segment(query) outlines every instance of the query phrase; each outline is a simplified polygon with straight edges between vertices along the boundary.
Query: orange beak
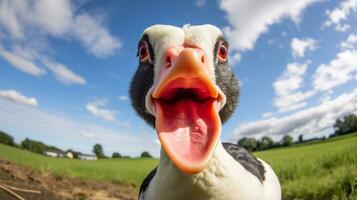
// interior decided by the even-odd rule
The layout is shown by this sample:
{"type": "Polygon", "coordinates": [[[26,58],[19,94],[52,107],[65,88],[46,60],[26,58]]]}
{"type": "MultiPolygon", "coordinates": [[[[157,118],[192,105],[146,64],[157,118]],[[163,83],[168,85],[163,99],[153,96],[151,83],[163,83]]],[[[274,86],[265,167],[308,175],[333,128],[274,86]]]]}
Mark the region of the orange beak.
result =
{"type": "Polygon", "coordinates": [[[184,48],[184,49],[178,53],[169,57],[169,64],[162,67],[158,81],[152,95],[152,100],[154,104],[156,112],[156,127],[158,136],[164,150],[177,168],[186,173],[193,174],[201,172],[206,167],[221,133],[221,121],[218,113],[221,101],[218,88],[209,75],[205,54],[198,48],[184,48]]]}
{"type": "Polygon", "coordinates": [[[200,89],[207,89],[207,91],[211,97],[216,98],[218,97],[218,91],[215,84],[213,82],[209,77],[207,68],[204,64],[205,62],[202,57],[200,57],[199,53],[193,49],[189,48],[182,51],[176,59],[174,65],[168,71],[167,75],[160,77],[159,83],[154,92],[152,96],[154,98],[160,98],[160,96],[170,83],[176,80],[180,81],[179,85],[184,88],[197,88],[199,83],[203,84],[206,86],[200,89]],[[195,83],[196,81],[201,81],[195,83]]]}

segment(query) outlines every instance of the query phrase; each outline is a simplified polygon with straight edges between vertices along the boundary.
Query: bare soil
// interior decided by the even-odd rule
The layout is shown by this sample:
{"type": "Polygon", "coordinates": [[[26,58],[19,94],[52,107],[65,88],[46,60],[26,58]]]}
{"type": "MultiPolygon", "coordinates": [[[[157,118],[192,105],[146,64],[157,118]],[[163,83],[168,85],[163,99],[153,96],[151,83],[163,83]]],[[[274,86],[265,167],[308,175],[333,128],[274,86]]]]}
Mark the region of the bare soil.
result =
{"type": "Polygon", "coordinates": [[[14,193],[15,192],[24,199],[29,200],[68,200],[66,199],[83,200],[132,200],[137,199],[137,195],[133,186],[127,186],[122,184],[102,181],[83,180],[78,178],[53,176],[51,173],[34,170],[28,167],[18,165],[11,162],[0,159],[0,198],[2,200],[20,200],[18,198],[1,188],[1,185],[11,189],[14,193]],[[16,188],[28,190],[34,190],[25,192],[16,190],[16,188]]]}

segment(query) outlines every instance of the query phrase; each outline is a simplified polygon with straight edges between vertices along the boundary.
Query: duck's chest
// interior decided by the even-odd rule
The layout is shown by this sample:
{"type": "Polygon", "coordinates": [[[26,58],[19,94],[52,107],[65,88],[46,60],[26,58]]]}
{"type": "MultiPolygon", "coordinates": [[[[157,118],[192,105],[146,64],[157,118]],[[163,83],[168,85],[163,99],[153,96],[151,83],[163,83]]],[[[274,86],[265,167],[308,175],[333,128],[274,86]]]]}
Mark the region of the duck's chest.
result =
{"type": "Polygon", "coordinates": [[[175,200],[214,200],[212,199],[228,200],[261,199],[262,195],[262,186],[259,180],[246,171],[243,167],[234,162],[230,163],[232,160],[228,159],[228,160],[217,159],[213,158],[205,170],[198,174],[192,175],[183,173],[170,163],[166,165],[159,165],[157,172],[144,196],[145,196],[144,200],[161,200],[159,199],[168,200],[166,199],[175,200]]]}

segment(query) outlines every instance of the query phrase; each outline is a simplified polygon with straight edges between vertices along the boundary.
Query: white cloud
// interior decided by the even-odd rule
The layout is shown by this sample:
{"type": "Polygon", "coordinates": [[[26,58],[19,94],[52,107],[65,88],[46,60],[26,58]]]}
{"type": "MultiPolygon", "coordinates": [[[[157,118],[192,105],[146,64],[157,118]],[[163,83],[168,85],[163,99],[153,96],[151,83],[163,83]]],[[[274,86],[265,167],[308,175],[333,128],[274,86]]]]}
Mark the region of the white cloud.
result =
{"type": "Polygon", "coordinates": [[[107,29],[102,26],[99,22],[92,17],[87,14],[81,14],[76,17],[74,23],[73,31],[76,37],[80,40],[90,53],[98,57],[104,57],[113,54],[116,49],[120,48],[121,44],[118,39],[110,35],[107,29]]]}
{"type": "Polygon", "coordinates": [[[346,24],[337,24],[335,28],[337,31],[344,32],[350,29],[352,27],[350,25],[346,24]]]}
{"type": "Polygon", "coordinates": [[[297,1],[277,0],[268,0],[264,1],[258,0],[220,0],[220,8],[227,13],[227,18],[230,24],[230,27],[225,27],[224,31],[230,41],[230,46],[234,49],[242,51],[254,49],[253,48],[260,35],[268,30],[269,26],[280,22],[284,19],[289,18],[295,22],[300,22],[301,14],[306,7],[317,1],[315,0],[301,0],[297,1]]]}
{"type": "Polygon", "coordinates": [[[67,67],[59,63],[53,62],[45,59],[44,58],[43,63],[49,70],[53,72],[57,80],[58,80],[63,83],[68,85],[71,84],[79,84],[83,85],[86,84],[86,80],[82,77],[78,75],[73,72],[67,67]]]}
{"type": "Polygon", "coordinates": [[[84,12],[76,12],[77,10],[75,4],[69,0],[64,0],[60,1],[54,0],[24,1],[20,0],[4,0],[0,2],[0,23],[9,34],[14,38],[22,38],[22,41],[26,41],[26,33],[33,32],[38,35],[45,36],[50,35],[58,37],[73,37],[79,40],[90,53],[98,57],[104,57],[113,54],[116,49],[120,48],[120,41],[110,34],[108,30],[101,21],[97,20],[94,16],[84,12]]]}
{"type": "Polygon", "coordinates": [[[303,92],[299,91],[293,93],[281,96],[276,97],[274,100],[274,106],[276,106],[279,110],[281,112],[285,112],[295,110],[306,106],[307,104],[308,103],[304,102],[306,100],[314,95],[315,95],[316,92],[314,91],[309,91],[303,92]]]}
{"type": "MultiPolygon", "coordinates": [[[[103,20],[98,20],[97,15],[91,15],[84,11],[78,9],[78,2],[67,0],[29,0],[25,1],[21,0],[2,0],[0,3],[0,34],[1,38],[0,51],[0,56],[6,60],[14,67],[24,72],[36,76],[44,75],[46,71],[37,64],[42,62],[43,58],[48,58],[51,60],[55,60],[48,55],[53,55],[53,49],[49,47],[49,39],[54,37],[60,40],[70,40],[74,39],[80,42],[87,50],[91,54],[97,57],[105,57],[113,54],[121,45],[120,41],[110,33],[103,20]],[[30,52],[30,56],[26,55],[30,52]]],[[[68,68],[57,62],[52,62],[51,66],[47,65],[55,75],[58,80],[66,84],[72,83],[85,84],[85,80],[80,76],[75,74],[68,68]]]]}
{"type": "Polygon", "coordinates": [[[37,0],[33,2],[33,5],[28,5],[29,10],[34,11],[29,15],[31,16],[30,23],[32,23],[45,31],[50,33],[56,36],[60,36],[64,34],[68,34],[70,32],[73,25],[72,19],[74,10],[70,0],[60,0],[62,1],[54,0],[37,0]]]}
{"type": "Polygon", "coordinates": [[[334,25],[335,26],[335,30],[340,31],[347,31],[350,27],[351,26],[345,23],[344,23],[352,13],[357,11],[357,0],[346,0],[342,2],[341,2],[338,7],[334,8],[331,12],[331,10],[327,10],[326,13],[328,17],[328,21],[327,19],[323,24],[323,26],[325,26],[329,27],[334,25]]]}
{"type": "Polygon", "coordinates": [[[266,112],[262,114],[263,119],[264,118],[267,118],[273,116],[273,113],[271,112],[266,112]]]}
{"type": "Polygon", "coordinates": [[[27,97],[23,95],[15,90],[0,90],[0,97],[14,102],[23,104],[33,106],[37,106],[38,104],[36,98],[32,97],[27,97]]]}
{"type": "Polygon", "coordinates": [[[99,99],[97,100],[92,102],[88,102],[86,105],[86,110],[94,116],[100,118],[110,121],[115,121],[116,119],[115,114],[116,116],[116,111],[107,109],[105,107],[107,103],[107,99],[99,99]]]}
{"type": "Polygon", "coordinates": [[[292,54],[295,58],[300,57],[304,57],[305,51],[308,50],[312,50],[316,49],[317,45],[315,40],[310,38],[304,39],[293,38],[291,42],[292,54]]]}
{"type": "Polygon", "coordinates": [[[202,7],[206,4],[206,0],[196,0],[195,5],[198,7],[202,7]]]}
{"type": "Polygon", "coordinates": [[[12,0],[4,0],[0,2],[0,24],[3,26],[1,27],[5,29],[15,38],[21,38],[25,35],[24,34],[22,29],[24,29],[19,21],[18,17],[21,13],[25,13],[27,7],[28,2],[26,1],[16,0],[10,1],[12,0]]]}
{"type": "Polygon", "coordinates": [[[357,43],[357,35],[351,33],[346,40],[346,41],[341,42],[340,46],[342,50],[349,49],[354,49],[356,47],[357,43]]]}
{"type": "Polygon", "coordinates": [[[298,91],[301,87],[304,75],[308,66],[308,62],[303,64],[295,63],[289,63],[286,68],[282,74],[273,84],[276,96],[273,102],[274,106],[278,108],[279,112],[283,112],[295,110],[307,106],[305,100],[313,96],[316,93],[313,91],[308,91],[304,92],[298,91]]]}
{"type": "Polygon", "coordinates": [[[230,54],[230,58],[229,62],[231,66],[233,66],[237,63],[241,61],[242,57],[242,55],[240,53],[236,52],[234,52],[231,56],[230,54]]]}
{"type": "Polygon", "coordinates": [[[120,96],[117,98],[121,101],[128,101],[129,99],[129,97],[124,95],[120,96]]]}
{"type": "Polygon", "coordinates": [[[317,69],[314,75],[314,85],[315,89],[322,91],[329,90],[337,86],[341,85],[345,83],[353,78],[357,71],[357,50],[346,50],[338,53],[337,57],[328,64],[321,64],[317,69]]]}
{"type": "Polygon", "coordinates": [[[308,66],[308,63],[301,64],[297,63],[289,63],[286,67],[286,68],[282,74],[273,84],[275,92],[278,96],[281,96],[289,94],[294,91],[295,91],[300,88],[303,78],[304,75],[308,66]]]}
{"type": "Polygon", "coordinates": [[[138,156],[143,151],[148,151],[155,156],[159,156],[159,147],[155,142],[156,134],[143,132],[139,133],[126,130],[122,127],[117,127],[114,129],[82,122],[75,118],[72,118],[56,111],[47,111],[36,107],[28,106],[24,106],[0,99],[0,126],[3,127],[11,126],[14,130],[8,132],[17,136],[22,133],[26,133],[28,134],[22,137],[30,137],[33,139],[44,141],[48,140],[53,142],[48,144],[59,146],[61,148],[66,149],[70,148],[84,152],[90,153],[95,142],[103,145],[106,155],[111,155],[112,152],[118,151],[123,154],[133,156],[138,156]],[[27,133],[32,133],[31,136],[27,133]]]}
{"type": "Polygon", "coordinates": [[[329,94],[325,94],[325,95],[319,98],[319,102],[322,103],[327,102],[325,101],[330,101],[331,100],[331,96],[329,94]]]}
{"type": "Polygon", "coordinates": [[[67,0],[55,1],[57,0],[36,0],[38,1],[30,0],[26,1],[18,0],[4,0],[0,2],[0,22],[10,35],[15,38],[20,39],[26,39],[26,32],[30,29],[36,29],[37,32],[48,33],[58,36],[65,34],[70,31],[70,28],[74,25],[72,24],[73,10],[73,5],[71,5],[71,1],[67,0]]]}
{"type": "Polygon", "coordinates": [[[45,70],[44,70],[36,65],[32,60],[22,56],[14,52],[7,51],[3,49],[0,46],[0,56],[16,68],[22,71],[31,75],[38,76],[45,74],[45,70]]]}
{"type": "Polygon", "coordinates": [[[35,61],[36,59],[40,62],[52,72],[54,73],[56,79],[62,83],[69,85],[70,84],[79,84],[83,85],[86,84],[86,80],[81,76],[76,74],[67,67],[62,64],[49,60],[46,56],[42,56],[35,50],[30,47],[26,47],[17,45],[14,44],[13,51],[6,51],[0,46],[0,57],[4,58],[7,61],[13,66],[18,69],[24,72],[34,76],[40,76],[46,74],[46,70],[38,65],[35,61]]]}
{"type": "Polygon", "coordinates": [[[234,131],[234,138],[237,139],[245,136],[258,137],[265,135],[278,136],[287,134],[294,135],[305,134],[329,133],[336,119],[349,113],[357,111],[357,88],[355,90],[349,93],[344,93],[332,100],[327,100],[317,106],[308,108],[284,117],[276,118],[276,117],[240,124],[234,131]]]}
{"type": "Polygon", "coordinates": [[[84,138],[94,139],[95,137],[96,136],[92,133],[88,133],[84,132],[86,133],[81,133],[80,136],[84,138]]]}

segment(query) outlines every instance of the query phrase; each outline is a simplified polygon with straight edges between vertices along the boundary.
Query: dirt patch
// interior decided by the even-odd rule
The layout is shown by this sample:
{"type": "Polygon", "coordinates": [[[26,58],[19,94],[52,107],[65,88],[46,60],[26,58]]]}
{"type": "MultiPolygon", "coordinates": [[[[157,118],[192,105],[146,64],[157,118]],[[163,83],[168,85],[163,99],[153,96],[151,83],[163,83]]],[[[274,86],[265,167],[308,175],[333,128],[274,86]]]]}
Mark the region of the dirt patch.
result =
{"type": "MultiPolygon", "coordinates": [[[[70,199],[87,200],[133,200],[138,198],[133,187],[127,186],[117,183],[98,181],[80,180],[82,179],[67,177],[58,177],[46,172],[41,172],[0,159],[0,185],[9,188],[20,196],[27,200],[65,200],[70,199]],[[20,191],[15,189],[24,189],[29,191],[20,191]]],[[[0,199],[9,200],[18,200],[18,199],[1,188],[0,189],[0,199]]]]}

